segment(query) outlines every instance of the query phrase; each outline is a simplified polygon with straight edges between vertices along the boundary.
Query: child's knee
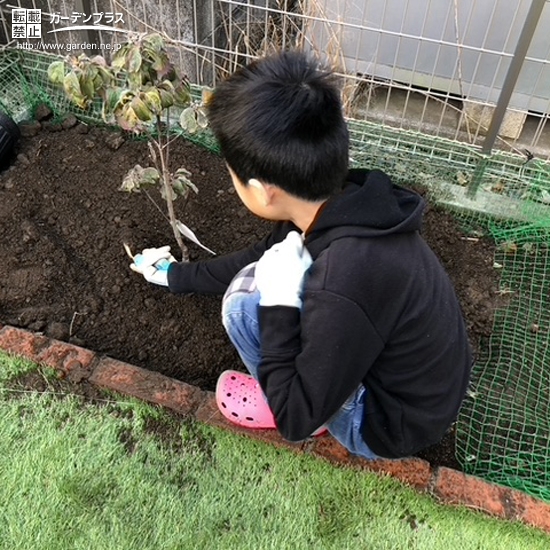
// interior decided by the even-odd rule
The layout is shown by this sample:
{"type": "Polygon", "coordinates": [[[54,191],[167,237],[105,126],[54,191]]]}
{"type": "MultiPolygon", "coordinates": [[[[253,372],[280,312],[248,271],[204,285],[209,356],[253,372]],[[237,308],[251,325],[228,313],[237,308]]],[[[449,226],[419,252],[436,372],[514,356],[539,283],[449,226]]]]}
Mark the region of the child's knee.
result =
{"type": "Polygon", "coordinates": [[[222,304],[222,324],[227,332],[238,325],[258,324],[258,314],[259,294],[256,292],[239,292],[224,298],[222,304]]]}

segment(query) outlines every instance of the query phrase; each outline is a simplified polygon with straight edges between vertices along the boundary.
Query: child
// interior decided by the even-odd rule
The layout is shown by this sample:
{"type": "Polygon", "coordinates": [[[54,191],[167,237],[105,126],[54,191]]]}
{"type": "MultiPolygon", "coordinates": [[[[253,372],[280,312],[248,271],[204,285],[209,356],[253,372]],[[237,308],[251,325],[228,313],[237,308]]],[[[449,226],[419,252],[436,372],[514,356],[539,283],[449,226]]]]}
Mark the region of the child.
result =
{"type": "Polygon", "coordinates": [[[439,441],[455,420],[468,384],[472,355],[460,307],[448,276],[420,234],[423,200],[418,194],[392,184],[388,176],[378,170],[348,170],[348,133],[334,76],[309,55],[299,52],[285,52],[256,61],[236,72],[216,88],[208,105],[209,124],[219,143],[238,196],[253,214],[276,222],[270,235],[247,249],[223,257],[195,263],[176,263],[167,248],[144,250],[139,266],[133,265],[148,281],[167,286],[173,293],[223,293],[222,321],[251,376],[232,370],[221,375],[216,392],[219,409],[229,420],[244,426],[278,429],[284,438],[297,442],[325,428],[350,451],[367,459],[407,457],[439,441]]]}

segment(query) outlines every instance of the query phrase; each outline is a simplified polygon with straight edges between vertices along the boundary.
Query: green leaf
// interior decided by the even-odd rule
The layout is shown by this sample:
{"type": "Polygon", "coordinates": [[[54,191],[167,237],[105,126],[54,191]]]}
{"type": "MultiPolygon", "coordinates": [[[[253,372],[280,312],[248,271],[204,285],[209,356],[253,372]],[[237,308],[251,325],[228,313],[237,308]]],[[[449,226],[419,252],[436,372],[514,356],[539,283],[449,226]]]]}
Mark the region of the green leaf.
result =
{"type": "Polygon", "coordinates": [[[174,179],[173,179],[171,184],[176,196],[184,196],[188,192],[184,181],[183,182],[180,178],[176,178],[174,179]]]}
{"type": "Polygon", "coordinates": [[[100,74],[98,73],[94,76],[93,82],[93,86],[96,93],[96,94],[104,88],[104,82],[100,74]]]}
{"type": "Polygon", "coordinates": [[[131,89],[135,90],[139,90],[141,88],[143,81],[143,76],[142,72],[139,72],[135,73],[127,73],[127,83],[131,89]]]}
{"type": "Polygon", "coordinates": [[[188,81],[183,80],[175,87],[174,94],[174,104],[183,107],[188,106],[191,100],[190,87],[188,81]]]}
{"type": "Polygon", "coordinates": [[[133,111],[139,120],[147,122],[152,120],[153,114],[146,104],[138,94],[132,100],[130,104],[133,111]]]}
{"type": "Polygon", "coordinates": [[[138,124],[139,126],[140,121],[138,117],[132,108],[130,103],[126,103],[123,107],[121,111],[117,116],[117,123],[125,130],[139,131],[138,124]]]}
{"type": "Polygon", "coordinates": [[[79,79],[80,89],[85,98],[90,101],[94,98],[95,94],[94,82],[88,77],[82,74],[79,79]]]}
{"type": "Polygon", "coordinates": [[[181,114],[179,120],[180,125],[183,129],[191,134],[195,133],[197,131],[198,127],[193,107],[189,107],[184,109],[181,114]]]}
{"type": "Polygon", "coordinates": [[[144,43],[148,44],[154,49],[158,51],[162,50],[164,48],[165,44],[164,40],[160,34],[156,33],[148,35],[143,39],[144,43]]]}
{"type": "Polygon", "coordinates": [[[143,94],[143,99],[146,104],[151,111],[156,114],[160,114],[162,112],[163,108],[161,96],[158,90],[152,88],[143,94]]]}
{"type": "Polygon", "coordinates": [[[161,100],[161,105],[163,109],[173,106],[174,103],[172,94],[164,90],[158,89],[159,92],[161,100]]]}
{"type": "Polygon", "coordinates": [[[172,182],[172,186],[177,194],[186,196],[190,189],[198,195],[198,187],[194,184],[190,178],[192,174],[187,170],[182,167],[175,171],[175,176],[172,182]]]}
{"type": "MultiPolygon", "coordinates": [[[[166,189],[164,185],[160,188],[161,197],[165,200],[167,200],[167,198],[166,189]]],[[[171,187],[170,192],[170,198],[171,200],[175,200],[177,197],[176,193],[174,191],[173,187],[171,187]]]]}
{"type": "Polygon", "coordinates": [[[124,69],[127,65],[127,58],[130,51],[133,46],[132,44],[125,44],[121,49],[116,52],[113,58],[111,65],[113,69],[118,72],[124,69]]]}
{"type": "Polygon", "coordinates": [[[138,164],[127,173],[123,180],[120,190],[131,192],[140,192],[142,188],[155,186],[158,184],[160,177],[157,169],[153,167],[143,168],[138,164]]]}
{"type": "Polygon", "coordinates": [[[48,66],[47,73],[48,77],[51,82],[57,85],[63,85],[64,81],[65,73],[65,61],[55,61],[48,66]]]}
{"type": "Polygon", "coordinates": [[[88,78],[92,80],[94,80],[98,73],[98,67],[95,65],[89,63],[82,65],[82,75],[84,75],[88,78]]]}
{"type": "Polygon", "coordinates": [[[129,73],[136,73],[140,70],[142,63],[142,57],[138,47],[134,46],[130,52],[127,58],[127,69],[129,73]]]}
{"type": "Polygon", "coordinates": [[[111,66],[115,72],[119,72],[125,67],[126,63],[125,57],[120,53],[124,50],[122,49],[117,52],[111,63],[111,66]]]}
{"type": "Polygon", "coordinates": [[[99,67],[98,71],[98,75],[100,76],[103,81],[105,85],[109,85],[114,79],[114,75],[112,73],[108,68],[100,67],[99,67]]]}
{"type": "Polygon", "coordinates": [[[153,167],[148,167],[143,170],[142,179],[148,183],[151,184],[155,184],[159,182],[160,177],[159,173],[157,169],[153,167]]]}
{"type": "Polygon", "coordinates": [[[197,124],[201,129],[205,129],[208,125],[208,121],[206,113],[204,109],[205,108],[199,107],[196,111],[196,118],[197,124]]]}
{"type": "Polygon", "coordinates": [[[163,90],[171,94],[175,94],[175,88],[173,84],[170,80],[166,79],[165,79],[156,87],[160,90],[163,90]]]}
{"type": "Polygon", "coordinates": [[[105,122],[109,122],[119,103],[121,95],[121,88],[108,88],[105,93],[102,109],[102,117],[105,122]]]}
{"type": "Polygon", "coordinates": [[[81,90],[79,80],[77,76],[74,71],[71,71],[64,76],[63,85],[65,92],[70,100],[78,106],[83,109],[87,108],[87,103],[85,98],[81,90]]]}

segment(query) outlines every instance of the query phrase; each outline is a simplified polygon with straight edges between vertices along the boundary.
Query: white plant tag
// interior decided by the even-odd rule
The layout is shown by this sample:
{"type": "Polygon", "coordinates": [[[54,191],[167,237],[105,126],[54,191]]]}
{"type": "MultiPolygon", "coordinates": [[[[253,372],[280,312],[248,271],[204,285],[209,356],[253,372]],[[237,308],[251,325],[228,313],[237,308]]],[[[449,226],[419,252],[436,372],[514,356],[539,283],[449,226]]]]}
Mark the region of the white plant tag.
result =
{"type": "Polygon", "coordinates": [[[181,222],[178,220],[176,220],[176,225],[181,234],[185,237],[213,255],[216,255],[216,253],[207,247],[202,244],[198,239],[193,231],[181,222]]]}

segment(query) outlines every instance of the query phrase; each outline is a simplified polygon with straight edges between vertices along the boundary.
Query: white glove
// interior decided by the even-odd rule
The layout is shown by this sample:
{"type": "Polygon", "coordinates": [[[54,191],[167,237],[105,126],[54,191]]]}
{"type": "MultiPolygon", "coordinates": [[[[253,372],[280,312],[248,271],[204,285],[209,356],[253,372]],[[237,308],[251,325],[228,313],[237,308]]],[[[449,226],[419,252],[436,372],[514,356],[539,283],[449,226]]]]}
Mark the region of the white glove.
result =
{"type": "Polygon", "coordinates": [[[170,252],[170,246],[164,246],[159,248],[154,248],[144,249],[141,253],[134,256],[134,261],[129,267],[134,271],[143,275],[146,280],[151,283],[163,286],[168,286],[167,276],[168,268],[171,263],[176,261],[170,252]]]}
{"type": "Polygon", "coordinates": [[[304,274],[312,263],[312,258],[303,243],[302,237],[296,232],[292,230],[283,241],[274,245],[261,257],[256,266],[255,273],[255,281],[260,294],[260,305],[269,306],[280,305],[300,308],[302,304],[301,296],[304,274]]]}

